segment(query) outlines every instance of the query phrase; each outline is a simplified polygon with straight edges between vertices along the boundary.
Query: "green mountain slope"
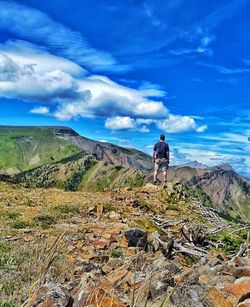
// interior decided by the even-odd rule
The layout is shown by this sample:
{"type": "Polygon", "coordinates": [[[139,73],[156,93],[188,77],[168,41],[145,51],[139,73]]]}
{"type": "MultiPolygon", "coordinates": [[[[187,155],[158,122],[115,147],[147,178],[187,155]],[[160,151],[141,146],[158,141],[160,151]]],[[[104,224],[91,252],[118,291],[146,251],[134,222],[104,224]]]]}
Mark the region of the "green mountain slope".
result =
{"type": "Polygon", "coordinates": [[[42,165],[49,162],[56,161],[73,154],[79,152],[79,148],[67,141],[59,138],[49,129],[45,127],[14,127],[0,126],[0,172],[3,173],[13,174],[22,171],[33,168],[39,165],[42,165]]]}
{"type": "Polygon", "coordinates": [[[59,126],[39,127],[2,126],[0,126],[0,174],[15,174],[34,167],[59,160],[81,151],[85,151],[100,160],[117,165],[136,168],[146,171],[151,171],[152,167],[150,156],[136,149],[125,148],[108,143],[104,143],[92,140],[81,136],[71,128],[59,126]]]}

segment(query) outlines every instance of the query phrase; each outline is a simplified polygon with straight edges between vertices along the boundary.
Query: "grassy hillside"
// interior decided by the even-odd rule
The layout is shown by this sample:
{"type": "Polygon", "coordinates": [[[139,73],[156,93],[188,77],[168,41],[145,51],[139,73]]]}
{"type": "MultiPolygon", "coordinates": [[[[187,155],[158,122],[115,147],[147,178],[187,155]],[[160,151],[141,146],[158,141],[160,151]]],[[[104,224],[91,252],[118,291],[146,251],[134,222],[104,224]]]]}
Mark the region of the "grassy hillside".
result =
{"type": "Polygon", "coordinates": [[[49,129],[43,128],[20,127],[17,129],[10,129],[7,127],[0,127],[0,172],[2,173],[6,172],[10,173],[15,173],[36,167],[36,166],[51,162],[56,161],[73,154],[79,152],[79,148],[72,144],[55,136],[53,132],[49,129]]]}
{"type": "Polygon", "coordinates": [[[40,166],[31,170],[19,174],[15,177],[18,183],[22,183],[27,187],[54,187],[61,188],[67,191],[90,191],[101,192],[111,188],[125,186],[134,187],[143,185],[146,177],[146,175],[140,171],[132,168],[119,166],[103,161],[99,161],[93,156],[85,152],[81,152],[61,160],[60,161],[40,166]]]}

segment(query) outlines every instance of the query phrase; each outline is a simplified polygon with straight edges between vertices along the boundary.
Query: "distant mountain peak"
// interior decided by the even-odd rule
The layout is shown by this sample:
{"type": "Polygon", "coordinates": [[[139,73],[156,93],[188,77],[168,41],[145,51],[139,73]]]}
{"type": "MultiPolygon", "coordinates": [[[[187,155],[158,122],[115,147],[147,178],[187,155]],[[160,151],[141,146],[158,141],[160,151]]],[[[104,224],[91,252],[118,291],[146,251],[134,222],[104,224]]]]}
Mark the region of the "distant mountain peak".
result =
{"type": "Polygon", "coordinates": [[[205,165],[195,160],[196,161],[191,161],[184,164],[181,164],[180,167],[184,166],[198,169],[206,169],[209,167],[205,165]]]}
{"type": "Polygon", "coordinates": [[[234,170],[230,163],[222,163],[218,165],[212,168],[216,169],[220,169],[226,171],[234,171],[234,170]]]}

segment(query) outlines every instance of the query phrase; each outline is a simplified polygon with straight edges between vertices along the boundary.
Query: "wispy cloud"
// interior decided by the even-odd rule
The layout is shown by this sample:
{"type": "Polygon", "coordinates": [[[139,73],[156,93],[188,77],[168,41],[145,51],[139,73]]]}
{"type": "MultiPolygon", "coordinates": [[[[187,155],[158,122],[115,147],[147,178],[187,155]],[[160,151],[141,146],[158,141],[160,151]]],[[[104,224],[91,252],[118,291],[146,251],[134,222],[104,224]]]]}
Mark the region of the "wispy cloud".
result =
{"type": "Polygon", "coordinates": [[[145,13],[149,18],[150,19],[153,26],[162,28],[162,29],[166,28],[167,25],[161,20],[156,17],[154,11],[153,13],[153,8],[148,4],[150,3],[144,2],[143,3],[145,13]]]}
{"type": "Polygon", "coordinates": [[[219,72],[219,73],[226,74],[234,74],[249,73],[250,71],[250,69],[248,68],[230,68],[220,65],[212,64],[197,62],[197,64],[202,66],[210,68],[219,72]]]}
{"type": "Polygon", "coordinates": [[[224,20],[230,18],[245,7],[249,2],[248,0],[241,0],[235,1],[233,0],[224,5],[218,9],[214,11],[203,19],[200,23],[201,28],[208,29],[206,30],[210,31],[214,29],[224,20]]]}
{"type": "Polygon", "coordinates": [[[223,83],[231,85],[237,85],[239,83],[239,79],[237,78],[222,78],[224,79],[220,78],[222,79],[217,79],[214,81],[221,83],[223,83]]]}
{"type": "Polygon", "coordinates": [[[202,55],[202,54],[206,55],[211,56],[213,55],[213,51],[210,45],[215,39],[214,35],[209,34],[201,28],[197,27],[195,31],[194,30],[190,30],[190,32],[184,32],[184,35],[183,35],[186,40],[185,45],[189,47],[183,47],[175,49],[171,49],[169,52],[170,54],[178,56],[187,55],[193,55],[198,54],[202,55]]]}
{"type": "Polygon", "coordinates": [[[128,66],[119,65],[113,56],[106,52],[95,49],[90,45],[80,32],[74,31],[62,24],[55,21],[46,14],[36,9],[11,1],[0,0],[0,4],[1,8],[0,13],[0,29],[8,31],[13,34],[13,36],[24,40],[28,40],[35,43],[44,45],[53,53],[67,58],[73,60],[77,63],[91,69],[99,71],[112,71],[117,72],[129,69],[128,66]]]}

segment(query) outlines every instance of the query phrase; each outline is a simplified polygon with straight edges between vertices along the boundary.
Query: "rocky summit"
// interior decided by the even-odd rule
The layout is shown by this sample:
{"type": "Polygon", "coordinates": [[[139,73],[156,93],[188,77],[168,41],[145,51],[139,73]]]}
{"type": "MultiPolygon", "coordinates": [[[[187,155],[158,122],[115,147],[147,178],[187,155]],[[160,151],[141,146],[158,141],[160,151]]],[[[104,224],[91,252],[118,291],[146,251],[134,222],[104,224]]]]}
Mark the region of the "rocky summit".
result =
{"type": "Polygon", "coordinates": [[[26,188],[19,184],[0,183],[1,224],[0,251],[1,272],[0,279],[0,306],[113,306],[177,306],[248,306],[250,290],[249,225],[223,219],[216,210],[206,206],[180,183],[155,186],[149,183],[141,187],[130,187],[116,188],[103,192],[66,191],[56,188],[26,188]]]}

